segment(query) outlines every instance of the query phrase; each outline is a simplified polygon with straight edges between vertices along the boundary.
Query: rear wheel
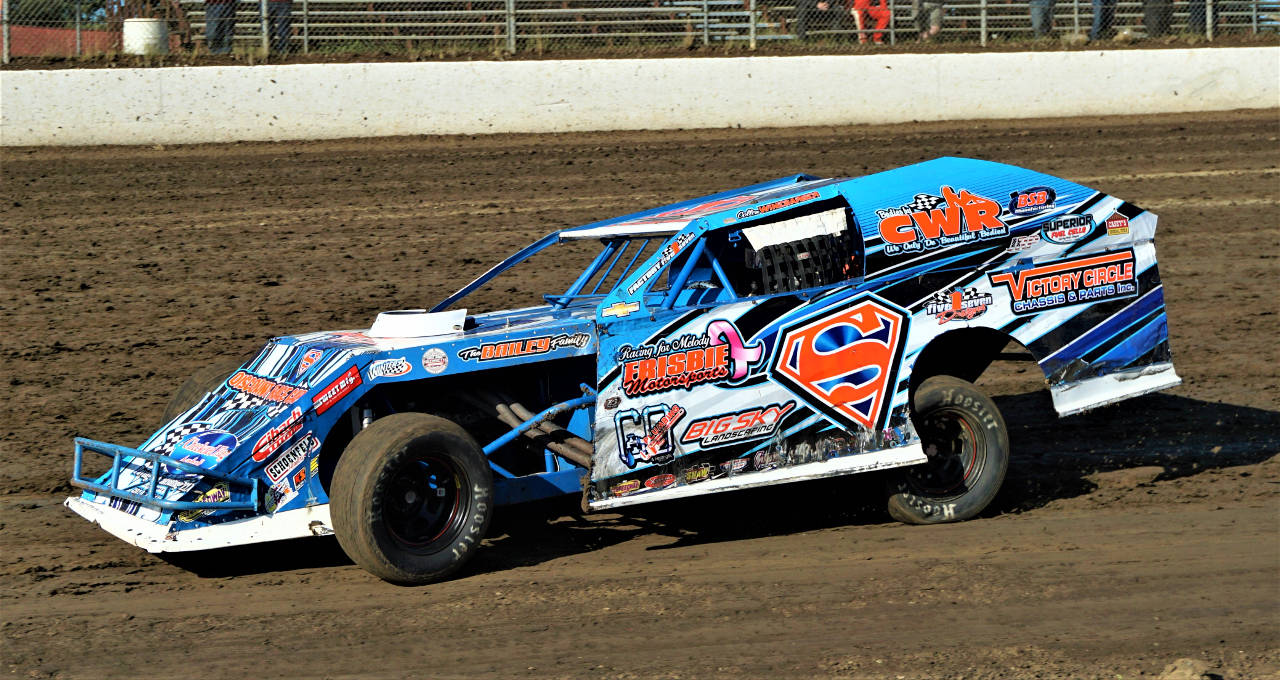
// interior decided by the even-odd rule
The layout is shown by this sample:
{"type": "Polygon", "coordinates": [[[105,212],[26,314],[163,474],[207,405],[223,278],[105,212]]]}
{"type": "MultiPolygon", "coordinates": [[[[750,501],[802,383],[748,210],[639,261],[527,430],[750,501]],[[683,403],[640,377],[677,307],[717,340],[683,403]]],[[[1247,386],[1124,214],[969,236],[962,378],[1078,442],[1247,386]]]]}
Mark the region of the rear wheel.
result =
{"type": "Polygon", "coordinates": [[[367,571],[389,582],[406,585],[419,585],[446,578],[461,568],[476,550],[491,520],[493,505],[493,482],[488,462],[474,439],[454,422],[427,414],[402,412],[378,420],[354,437],[337,463],[331,489],[331,515],[336,536],[347,555],[367,571]]]}
{"type": "Polygon", "coordinates": [[[925,463],[897,470],[891,479],[888,509],[892,517],[900,521],[913,524],[931,524],[963,520],[978,515],[994,498],[1002,483],[1007,469],[1009,444],[1005,423],[995,403],[971,383],[951,376],[935,376],[924,381],[916,391],[913,402],[912,420],[929,460],[925,463]]]}
{"type": "Polygon", "coordinates": [[[164,409],[162,417],[166,424],[198,403],[206,394],[218,388],[243,362],[231,360],[222,360],[196,371],[178,390],[171,398],[164,409]]]}

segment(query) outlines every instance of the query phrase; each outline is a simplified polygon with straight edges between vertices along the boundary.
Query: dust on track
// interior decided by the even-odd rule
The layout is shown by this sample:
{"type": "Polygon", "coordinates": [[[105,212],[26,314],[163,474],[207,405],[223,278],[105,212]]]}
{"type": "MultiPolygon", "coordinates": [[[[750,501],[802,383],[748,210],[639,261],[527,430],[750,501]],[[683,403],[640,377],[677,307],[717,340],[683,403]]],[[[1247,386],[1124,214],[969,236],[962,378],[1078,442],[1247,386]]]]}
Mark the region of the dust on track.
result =
{"type": "MultiPolygon", "coordinates": [[[[1253,678],[1280,671],[1280,502],[1280,371],[1276,356],[1280,188],[1280,116],[1274,111],[831,128],[403,138],[298,143],[0,150],[0,368],[7,392],[0,415],[0,662],[17,677],[259,676],[272,677],[658,677],[1075,678],[1155,675],[1179,656],[1202,659],[1224,678],[1253,678]],[[1065,420],[1055,419],[1034,365],[1009,361],[983,376],[1009,421],[1015,454],[1005,489],[983,519],[940,527],[905,527],[886,520],[874,480],[857,478],[645,506],[628,513],[577,516],[569,503],[550,503],[499,517],[487,545],[461,579],[418,589],[388,587],[350,564],[330,539],[207,553],[189,571],[127,546],[62,509],[72,435],[137,444],[153,429],[167,396],[198,366],[250,353],[272,334],[366,326],[378,311],[433,303],[502,257],[548,231],[797,171],[831,176],[864,174],[942,155],[971,156],[1022,165],[1093,185],[1160,213],[1158,248],[1181,387],[1065,420]]],[[[520,305],[571,278],[580,254],[572,253],[483,291],[473,309],[520,305]]]]}

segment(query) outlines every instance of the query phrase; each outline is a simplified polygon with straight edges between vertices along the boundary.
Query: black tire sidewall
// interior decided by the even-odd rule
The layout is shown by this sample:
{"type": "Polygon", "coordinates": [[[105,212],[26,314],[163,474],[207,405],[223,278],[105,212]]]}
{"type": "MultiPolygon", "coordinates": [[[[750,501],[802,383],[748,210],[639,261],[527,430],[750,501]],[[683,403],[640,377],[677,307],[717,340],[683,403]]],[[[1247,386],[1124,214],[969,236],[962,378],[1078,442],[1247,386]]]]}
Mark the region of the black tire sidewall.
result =
{"type": "Polygon", "coordinates": [[[977,478],[970,480],[965,488],[958,493],[943,495],[933,495],[921,490],[911,481],[909,467],[890,475],[889,513],[897,520],[913,524],[933,524],[965,520],[976,516],[994,499],[1003,482],[1008,465],[1009,449],[1007,430],[1002,415],[992,400],[970,382],[950,376],[934,376],[923,382],[914,393],[912,418],[917,427],[934,411],[944,409],[960,415],[971,428],[981,460],[977,478]]]}
{"type": "Polygon", "coordinates": [[[380,419],[353,438],[336,466],[331,491],[331,518],[340,545],[357,564],[384,580],[405,585],[418,585],[446,578],[462,567],[476,551],[487,530],[493,511],[493,486],[491,470],[477,443],[456,424],[444,419],[421,413],[402,413],[380,419]],[[426,452],[454,467],[463,484],[459,485],[459,523],[427,551],[411,548],[400,542],[384,523],[383,503],[395,473],[402,466],[426,452]]]}

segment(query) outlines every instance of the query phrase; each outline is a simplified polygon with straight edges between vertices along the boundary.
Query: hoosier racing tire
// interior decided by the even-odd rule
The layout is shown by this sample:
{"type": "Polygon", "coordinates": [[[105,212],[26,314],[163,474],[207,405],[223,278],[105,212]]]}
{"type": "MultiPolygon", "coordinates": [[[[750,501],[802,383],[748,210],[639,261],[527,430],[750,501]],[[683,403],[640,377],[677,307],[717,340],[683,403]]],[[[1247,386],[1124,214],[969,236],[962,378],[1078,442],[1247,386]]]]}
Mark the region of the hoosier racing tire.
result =
{"type": "Polygon", "coordinates": [[[913,401],[912,420],[930,461],[894,471],[890,478],[889,514],[895,519],[910,524],[934,524],[964,520],[976,516],[994,499],[1005,477],[1009,456],[1009,446],[1006,425],[994,402],[970,382],[949,376],[934,376],[924,381],[916,391],[913,401]]]}
{"type": "Polygon", "coordinates": [[[399,413],[379,419],[354,437],[337,463],[331,488],[331,520],[339,543],[348,556],[365,570],[393,584],[420,585],[447,578],[460,569],[476,551],[489,525],[493,510],[493,485],[491,469],[480,447],[466,431],[449,420],[422,413],[399,413]]]}

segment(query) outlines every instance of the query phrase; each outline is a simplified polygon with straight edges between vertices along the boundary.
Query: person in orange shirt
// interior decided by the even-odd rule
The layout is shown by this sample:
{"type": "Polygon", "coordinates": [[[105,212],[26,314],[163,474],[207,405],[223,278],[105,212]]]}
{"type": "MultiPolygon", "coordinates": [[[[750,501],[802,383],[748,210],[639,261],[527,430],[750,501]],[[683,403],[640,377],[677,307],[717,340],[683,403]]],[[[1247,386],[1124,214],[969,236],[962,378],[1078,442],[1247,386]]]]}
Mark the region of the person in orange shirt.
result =
{"type": "Polygon", "coordinates": [[[890,11],[887,4],[887,0],[852,0],[852,11],[859,33],[859,42],[866,43],[868,39],[867,31],[874,27],[875,32],[871,34],[872,41],[876,44],[883,44],[883,31],[888,27],[890,20],[890,11]]]}

